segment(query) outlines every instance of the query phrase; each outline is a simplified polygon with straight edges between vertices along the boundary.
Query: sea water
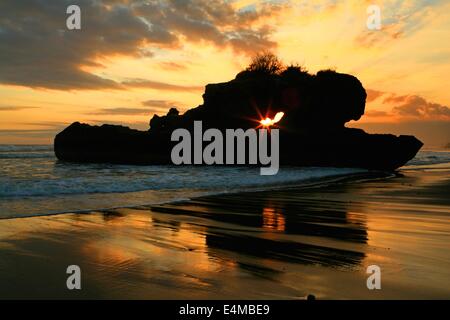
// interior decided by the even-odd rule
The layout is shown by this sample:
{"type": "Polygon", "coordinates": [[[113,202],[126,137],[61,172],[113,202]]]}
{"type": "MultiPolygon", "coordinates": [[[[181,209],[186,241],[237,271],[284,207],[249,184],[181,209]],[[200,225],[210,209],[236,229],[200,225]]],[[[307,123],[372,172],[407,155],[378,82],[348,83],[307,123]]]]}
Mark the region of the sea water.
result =
{"type": "MultiPolygon", "coordinates": [[[[317,184],[328,182],[335,178],[368,172],[363,169],[348,168],[282,167],[276,176],[260,176],[258,168],[217,166],[144,166],[97,164],[81,164],[61,162],[56,159],[51,145],[0,145],[0,219],[71,212],[75,212],[144,205],[188,199],[196,196],[219,193],[267,189],[290,185],[317,184]]],[[[415,165],[450,162],[450,152],[425,151],[420,153],[410,164],[415,165]]]]}

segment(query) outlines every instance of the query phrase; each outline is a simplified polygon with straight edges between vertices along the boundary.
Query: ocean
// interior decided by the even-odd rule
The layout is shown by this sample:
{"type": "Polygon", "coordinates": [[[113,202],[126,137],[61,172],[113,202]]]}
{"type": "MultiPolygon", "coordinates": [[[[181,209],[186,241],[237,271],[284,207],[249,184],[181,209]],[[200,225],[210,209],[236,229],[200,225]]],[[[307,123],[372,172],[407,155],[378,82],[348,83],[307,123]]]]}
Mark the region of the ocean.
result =
{"type": "MultiPolygon", "coordinates": [[[[365,174],[368,170],[351,168],[282,167],[276,176],[261,176],[258,168],[239,167],[177,166],[141,166],[98,164],[77,164],[60,162],[55,158],[52,145],[0,145],[0,219],[55,214],[59,213],[91,211],[121,207],[129,207],[169,202],[188,199],[193,197],[212,194],[262,190],[287,186],[328,183],[337,178],[358,174],[365,174]]],[[[450,151],[422,151],[406,166],[409,168],[450,162],[450,151]]]]}

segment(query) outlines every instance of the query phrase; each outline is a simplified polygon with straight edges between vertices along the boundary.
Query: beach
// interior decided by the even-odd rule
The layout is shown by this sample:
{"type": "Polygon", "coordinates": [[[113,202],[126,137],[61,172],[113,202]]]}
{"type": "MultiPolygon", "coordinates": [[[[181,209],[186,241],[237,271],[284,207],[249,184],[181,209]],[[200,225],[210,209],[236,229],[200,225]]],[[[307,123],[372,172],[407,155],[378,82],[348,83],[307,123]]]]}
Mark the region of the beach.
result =
{"type": "Polygon", "coordinates": [[[445,84],[450,82],[450,36],[450,1],[406,1],[174,0],[94,0],[72,1],[30,0],[0,0],[0,261],[0,301],[20,312],[16,301],[29,300],[35,317],[41,304],[46,315],[54,311],[46,305],[53,301],[63,305],[64,313],[85,312],[81,304],[93,305],[101,299],[100,312],[111,311],[118,316],[122,299],[133,307],[122,309],[129,313],[139,304],[147,317],[163,314],[165,318],[246,318],[288,319],[327,311],[337,317],[341,306],[344,315],[366,316],[354,307],[364,308],[364,313],[385,312],[383,301],[415,314],[419,307],[428,317],[438,309],[429,301],[450,299],[450,92],[445,84]]]}
{"type": "Polygon", "coordinates": [[[305,299],[310,293],[319,299],[450,299],[450,198],[450,164],[437,164],[402,168],[393,176],[385,177],[351,178],[317,186],[289,186],[266,191],[230,192],[135,207],[49,215],[0,219],[0,298],[81,299],[305,299]],[[77,265],[81,268],[82,290],[67,290],[68,265],[77,265]],[[381,269],[381,290],[367,289],[367,268],[375,264],[381,269]]]}

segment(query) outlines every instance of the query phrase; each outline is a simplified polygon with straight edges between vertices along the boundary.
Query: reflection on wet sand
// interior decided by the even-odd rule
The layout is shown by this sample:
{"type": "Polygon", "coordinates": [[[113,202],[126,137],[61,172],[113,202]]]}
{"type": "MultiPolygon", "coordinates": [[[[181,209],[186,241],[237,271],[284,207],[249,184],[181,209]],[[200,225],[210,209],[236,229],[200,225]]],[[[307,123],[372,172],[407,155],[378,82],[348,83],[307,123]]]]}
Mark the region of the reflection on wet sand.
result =
{"type": "Polygon", "coordinates": [[[390,180],[341,184],[319,189],[296,189],[201,197],[187,201],[154,206],[93,212],[89,214],[67,214],[55,216],[5,220],[0,220],[0,298],[7,298],[234,298],[301,298],[312,292],[318,297],[344,298],[349,297],[369,298],[380,297],[439,296],[447,292],[438,286],[448,280],[448,254],[444,247],[448,242],[449,222],[441,217],[449,213],[448,206],[426,200],[430,193],[445,190],[435,185],[449,186],[449,179],[444,181],[440,172],[434,184],[428,180],[427,185],[412,187],[403,184],[411,177],[400,177],[390,180]],[[376,296],[365,287],[365,266],[373,263],[380,264],[384,270],[383,291],[376,296]],[[79,264],[83,275],[83,290],[78,292],[68,291],[65,287],[67,265],[79,264]],[[402,274],[411,267],[415,284],[424,290],[411,290],[402,274]],[[412,266],[419,266],[434,273],[435,281],[421,277],[412,266]],[[421,190],[424,199],[419,206],[408,199],[412,197],[418,202],[417,190],[421,190]],[[427,227],[427,232],[420,228],[424,223],[427,227]]]}
{"type": "Polygon", "coordinates": [[[281,210],[276,208],[268,207],[264,207],[263,210],[262,214],[263,220],[262,228],[267,230],[284,232],[285,230],[285,219],[283,214],[281,210]]]}
{"type": "Polygon", "coordinates": [[[367,239],[367,232],[362,223],[348,223],[345,208],[338,210],[333,210],[334,204],[328,204],[324,201],[321,210],[311,209],[311,204],[296,195],[296,191],[292,190],[288,197],[284,191],[273,192],[224,195],[198,198],[190,201],[161,205],[151,207],[152,211],[174,215],[195,216],[208,220],[202,224],[207,227],[206,236],[206,243],[211,254],[218,255],[213,249],[219,249],[238,253],[244,256],[252,256],[305,264],[316,264],[335,267],[351,267],[358,264],[364,257],[364,253],[352,250],[340,249],[338,245],[334,246],[330,241],[324,246],[314,244],[314,237],[323,237],[338,240],[365,243],[367,239]],[[219,224],[213,226],[209,221],[214,221],[219,224]],[[304,240],[298,237],[304,235],[304,240]]]}
{"type": "Polygon", "coordinates": [[[206,298],[221,291],[221,296],[235,297],[238,289],[244,296],[258,293],[260,287],[269,286],[275,291],[266,293],[272,297],[302,297],[305,293],[289,286],[283,271],[289,264],[318,265],[336,268],[351,268],[359,264],[364,257],[364,252],[342,248],[342,242],[355,242],[364,244],[366,240],[364,225],[346,221],[346,210],[314,210],[293,191],[287,193],[281,192],[203,197],[189,201],[157,206],[128,209],[107,210],[88,214],[74,214],[24,219],[5,220],[0,223],[1,247],[0,255],[15,256],[13,260],[4,259],[0,267],[3,275],[0,280],[10,283],[0,288],[0,297],[13,293],[16,298],[25,292],[27,297],[37,297],[42,294],[46,297],[51,294],[64,297],[71,296],[63,287],[55,284],[64,284],[65,267],[72,264],[81,265],[87,286],[76,297],[89,297],[95,295],[112,297],[121,296],[121,290],[130,290],[129,297],[199,297],[206,298]],[[49,293],[41,292],[22,291],[28,284],[28,277],[22,274],[14,274],[14,264],[18,262],[24,265],[36,265],[43,275],[34,279],[34,286],[49,288],[49,293]],[[45,273],[50,273],[54,287],[48,287],[47,280],[40,284],[38,279],[48,279],[45,273]],[[38,257],[51,255],[51,262],[38,257]],[[331,238],[322,244],[316,239],[331,238]],[[7,230],[20,230],[23,226],[22,231],[12,234],[7,230]],[[270,282],[260,284],[261,279],[270,282]],[[224,278],[228,281],[225,288],[224,278]]]}

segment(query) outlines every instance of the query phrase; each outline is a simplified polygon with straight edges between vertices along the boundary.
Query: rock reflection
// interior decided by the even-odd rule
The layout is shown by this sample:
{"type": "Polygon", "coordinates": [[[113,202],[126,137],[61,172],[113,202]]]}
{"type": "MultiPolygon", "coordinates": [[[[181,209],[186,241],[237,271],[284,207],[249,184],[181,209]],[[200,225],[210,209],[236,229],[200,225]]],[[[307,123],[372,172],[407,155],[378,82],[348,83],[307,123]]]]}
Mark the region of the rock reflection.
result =
{"type": "MultiPolygon", "coordinates": [[[[245,261],[250,257],[266,260],[274,260],[305,264],[315,264],[331,267],[353,267],[361,263],[365,256],[361,249],[367,242],[367,228],[364,220],[356,219],[349,204],[343,203],[339,205],[332,201],[307,199],[303,191],[277,192],[272,191],[241,194],[232,194],[197,198],[189,201],[151,207],[153,212],[168,214],[175,216],[187,216],[201,218],[202,224],[205,228],[207,251],[212,256],[222,256],[228,260],[230,254],[239,266],[247,265],[245,261]]],[[[264,270],[263,261],[260,267],[264,270]]]]}

